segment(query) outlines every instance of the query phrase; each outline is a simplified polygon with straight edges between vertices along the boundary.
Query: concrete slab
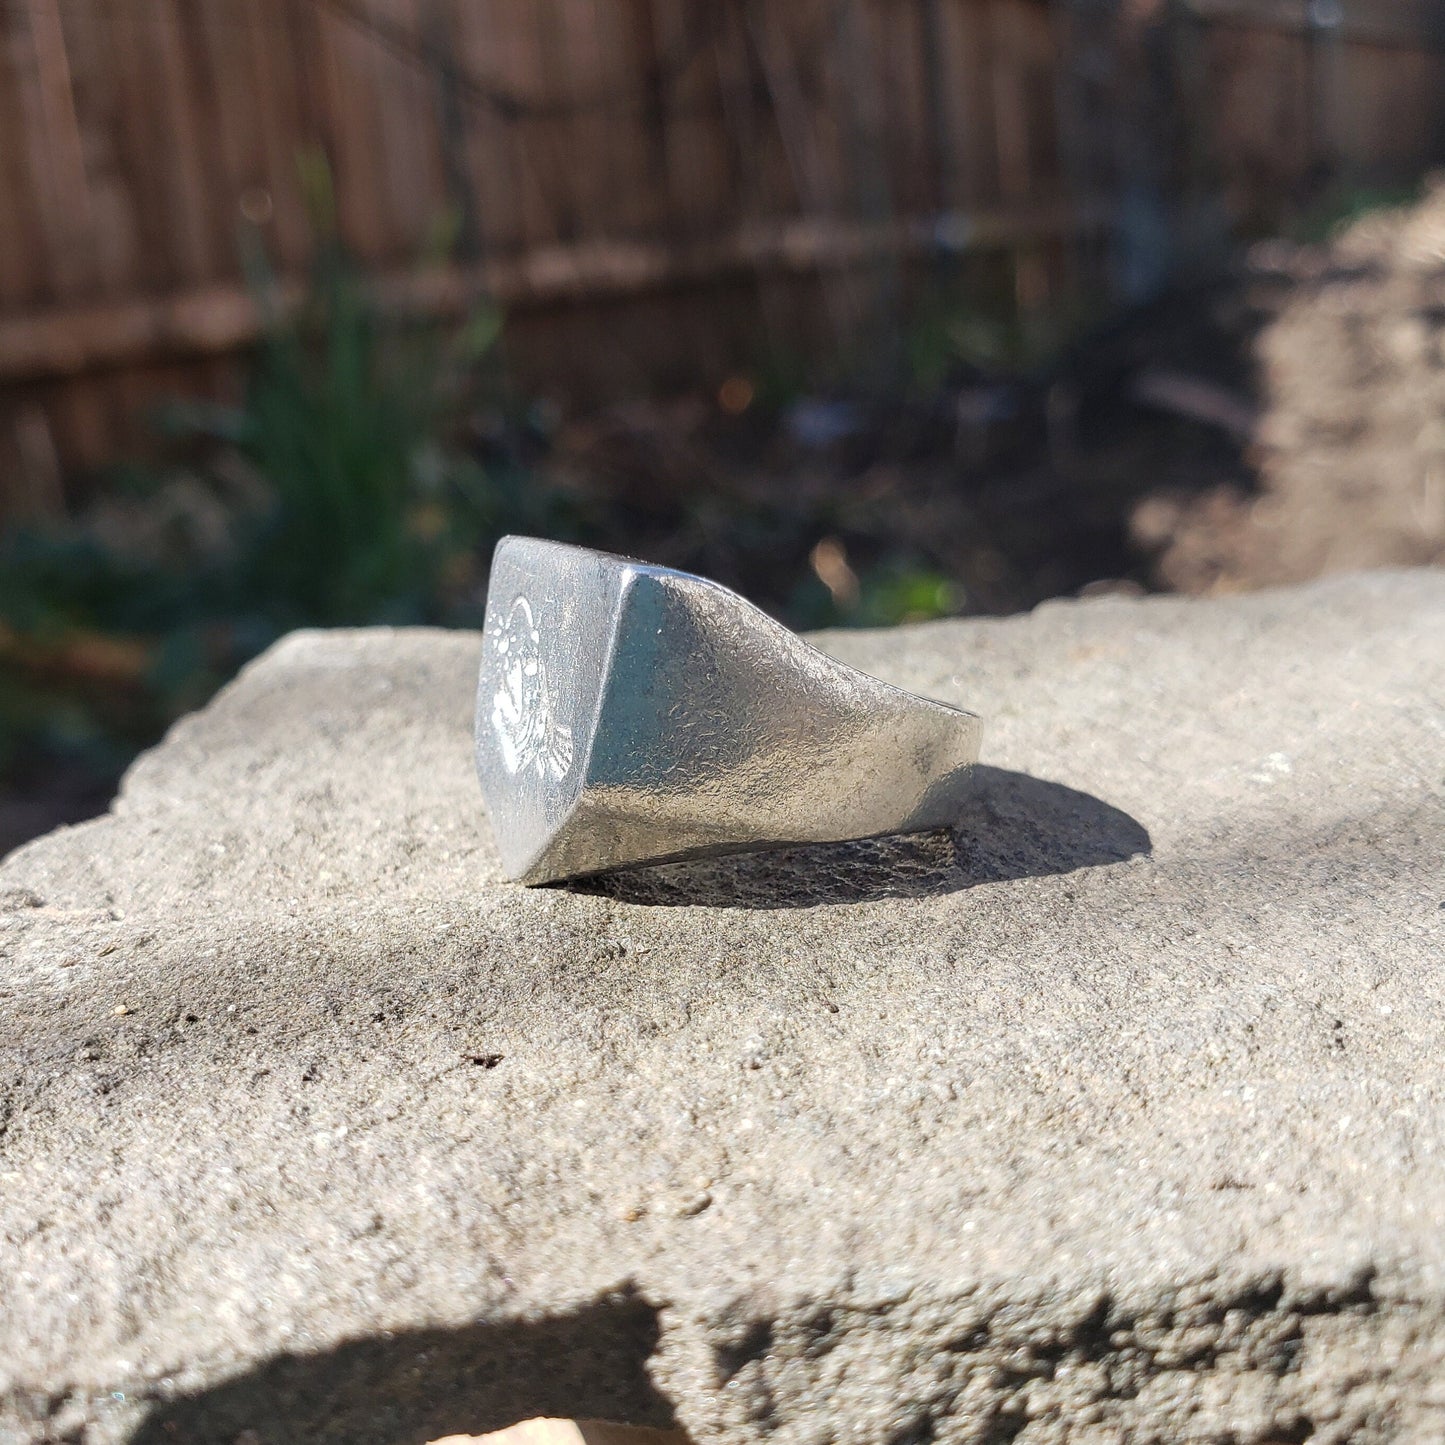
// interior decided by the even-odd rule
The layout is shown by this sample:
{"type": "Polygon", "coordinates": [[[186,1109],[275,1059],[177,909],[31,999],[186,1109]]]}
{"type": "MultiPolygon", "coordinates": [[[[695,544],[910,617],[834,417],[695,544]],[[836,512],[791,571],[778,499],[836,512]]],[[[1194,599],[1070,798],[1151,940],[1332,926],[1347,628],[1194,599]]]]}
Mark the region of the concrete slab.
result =
{"type": "Polygon", "coordinates": [[[112,816],[37,840],[0,868],[0,1441],[420,1441],[551,1415],[683,1426],[699,1441],[1227,1441],[1439,1440],[1445,1425],[1445,573],[1372,574],[1247,598],[1059,603],[1025,617],[823,637],[827,650],[894,682],[978,709],[987,720],[980,798],[951,834],[684,865],[570,891],[503,884],[469,768],[477,637],[423,631],[295,635],[135,766],[112,816]]]}

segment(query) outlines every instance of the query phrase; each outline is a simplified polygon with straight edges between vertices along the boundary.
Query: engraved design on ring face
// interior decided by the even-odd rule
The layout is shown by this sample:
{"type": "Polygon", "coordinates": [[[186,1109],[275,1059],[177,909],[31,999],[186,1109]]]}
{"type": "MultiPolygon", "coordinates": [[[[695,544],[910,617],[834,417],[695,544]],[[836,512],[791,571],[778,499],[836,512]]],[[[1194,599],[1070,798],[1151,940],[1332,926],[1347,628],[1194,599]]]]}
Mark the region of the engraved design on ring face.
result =
{"type": "Polygon", "coordinates": [[[489,635],[500,660],[501,683],[493,698],[492,718],[505,768],[511,773],[525,773],[531,768],[542,778],[563,779],[573,760],[572,730],[555,718],[543,654],[541,634],[526,596],[517,596],[503,620],[493,623],[489,635]]]}

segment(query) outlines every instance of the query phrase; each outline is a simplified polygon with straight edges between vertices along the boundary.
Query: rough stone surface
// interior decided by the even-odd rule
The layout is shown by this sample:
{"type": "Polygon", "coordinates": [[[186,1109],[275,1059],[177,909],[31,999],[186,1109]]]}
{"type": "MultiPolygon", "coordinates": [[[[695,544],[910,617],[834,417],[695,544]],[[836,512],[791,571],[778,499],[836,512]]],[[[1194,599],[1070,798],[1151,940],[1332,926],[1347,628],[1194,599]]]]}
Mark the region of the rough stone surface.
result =
{"type": "Polygon", "coordinates": [[[300,634],[285,641],[134,768],[112,816],[34,842],[0,869],[0,1441],[415,1442],[546,1412],[681,1423],[700,1441],[1294,1442],[1440,1440],[1445,1421],[1445,573],[1373,574],[1249,598],[1051,604],[1028,617],[824,638],[844,660],[986,714],[981,794],[955,834],[669,868],[576,892],[502,884],[470,769],[469,725],[478,639],[430,632],[300,634]]]}

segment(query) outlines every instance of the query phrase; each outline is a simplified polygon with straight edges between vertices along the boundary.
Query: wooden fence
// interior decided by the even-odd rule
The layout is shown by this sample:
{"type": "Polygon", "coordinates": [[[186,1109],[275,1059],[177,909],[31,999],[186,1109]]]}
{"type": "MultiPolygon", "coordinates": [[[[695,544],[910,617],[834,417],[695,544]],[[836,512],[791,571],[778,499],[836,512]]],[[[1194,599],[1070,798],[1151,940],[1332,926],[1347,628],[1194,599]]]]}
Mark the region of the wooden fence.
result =
{"type": "Polygon", "coordinates": [[[30,0],[0,0],[0,517],[59,506],[64,477],[130,447],[146,404],[161,393],[220,389],[258,324],[239,266],[238,233],[256,231],[284,277],[303,271],[316,207],[331,204],[339,233],[397,306],[445,311],[484,293],[509,306],[526,369],[558,386],[623,375],[629,383],[725,365],[758,314],[787,329],[791,294],[811,288],[835,337],[858,323],[874,262],[975,251],[1005,256],[1023,302],[1038,305],[1130,187],[1204,190],[1236,219],[1266,215],[1329,171],[1408,176],[1442,155],[1442,5],[1414,0],[1168,0],[1158,13],[1099,0],[30,0]]]}

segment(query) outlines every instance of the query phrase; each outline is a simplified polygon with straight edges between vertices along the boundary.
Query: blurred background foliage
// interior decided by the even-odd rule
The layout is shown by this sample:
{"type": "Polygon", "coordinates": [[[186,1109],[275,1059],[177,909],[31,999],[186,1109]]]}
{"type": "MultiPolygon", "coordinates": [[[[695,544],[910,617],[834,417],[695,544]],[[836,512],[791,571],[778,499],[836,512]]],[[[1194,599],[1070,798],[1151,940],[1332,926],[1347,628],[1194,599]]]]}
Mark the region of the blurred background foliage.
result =
{"type": "MultiPolygon", "coordinates": [[[[800,507],[742,494],[641,499],[605,498],[569,479],[549,409],[513,395],[495,352],[502,317],[485,304],[450,326],[385,317],[339,242],[325,237],[299,305],[276,304],[276,281],[254,236],[246,239],[250,285],[269,319],[237,407],[176,398],[152,417],[167,460],[111,468],[96,503],[75,517],[13,528],[0,540],[0,785],[59,768],[83,800],[107,791],[127,759],[288,630],[301,626],[478,625],[490,549],[512,530],[663,556],[740,582],[794,626],[879,625],[951,615],[967,603],[965,592],[931,560],[867,516],[849,521],[847,500],[825,487],[800,507]],[[857,570],[837,531],[869,538],[857,570]]],[[[834,466],[841,451],[879,446],[868,397],[854,392],[812,397],[800,368],[765,358],[754,376],[730,377],[706,421],[745,453],[777,448],[834,466]]],[[[955,309],[928,313],[903,391],[920,396],[960,364],[978,368],[1038,355],[1017,327],[955,309]]],[[[627,427],[589,441],[591,475],[620,468],[629,485],[667,484],[667,466],[694,466],[688,443],[627,427]],[[680,455],[628,456],[673,447],[680,455]]]]}
{"type": "Polygon", "coordinates": [[[696,571],[727,583],[794,627],[871,626],[1027,608],[1049,597],[1154,590],[1206,592],[1300,580],[1334,568],[1445,558],[1444,189],[1422,182],[1445,157],[1445,62],[1430,13],[1375,0],[1318,16],[1240,0],[1131,5],[1060,0],[680,0],[665,7],[620,0],[392,4],[390,0],[272,0],[265,6],[154,0],[139,8],[20,0],[0,10],[0,173],[11,187],[0,237],[0,852],[38,830],[103,809],[128,759],[295,626],[476,625],[492,546],[508,530],[552,536],[696,571]]]}
{"type": "MultiPolygon", "coordinates": [[[[256,232],[241,237],[248,285],[265,322],[236,405],[176,396],[153,410],[150,458],[109,467],[85,507],[0,534],[0,788],[21,797],[36,778],[47,791],[45,821],[102,807],[128,760],[285,632],[304,626],[480,625],[490,550],[507,531],[547,535],[700,571],[738,588],[793,627],[885,626],[970,612],[1004,612],[1079,589],[1140,591],[1158,582],[1129,528],[1130,505],[1150,489],[1251,482],[1241,432],[1227,411],[1247,404],[1255,314],[1227,273],[1127,308],[1061,303],[1044,312],[1021,311],[1010,289],[924,280],[884,370],[875,355],[817,363],[760,342],[754,364],[704,394],[692,389],[567,415],[518,391],[501,353],[502,311],[482,301],[451,321],[424,320],[387,310],[334,231],[325,165],[303,161],[318,240],[304,289],[287,300],[256,232]],[[1138,382],[1172,360],[1188,369],[1182,397],[1141,398],[1138,382]]],[[[1312,237],[1373,209],[1376,198],[1348,196],[1299,224],[1312,237]]],[[[427,265],[454,243],[454,225],[442,224],[427,265]]]]}
{"type": "Polygon", "coordinates": [[[496,311],[481,306],[457,326],[391,325],[369,300],[361,276],[334,237],[324,238],[300,306],[275,305],[275,282],[253,237],[248,246],[253,289],[270,317],[238,407],[177,399],[153,418],[174,461],[114,468],[99,502],[80,516],[11,529],[0,543],[0,654],[8,683],[0,692],[0,778],[12,782],[56,763],[104,789],[136,748],[153,740],[169,721],[201,703],[242,664],[292,627],[475,622],[488,547],[506,527],[551,530],[555,522],[517,457],[481,456],[464,434],[471,409],[498,386],[487,366],[500,327],[496,311]]]}

